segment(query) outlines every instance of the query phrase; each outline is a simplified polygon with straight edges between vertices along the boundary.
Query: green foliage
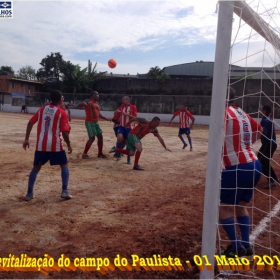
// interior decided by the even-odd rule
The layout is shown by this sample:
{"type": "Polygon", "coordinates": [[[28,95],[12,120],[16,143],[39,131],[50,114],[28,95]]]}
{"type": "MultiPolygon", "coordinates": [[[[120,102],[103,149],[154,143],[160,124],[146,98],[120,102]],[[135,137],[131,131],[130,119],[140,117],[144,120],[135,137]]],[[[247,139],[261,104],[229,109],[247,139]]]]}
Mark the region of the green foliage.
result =
{"type": "Polygon", "coordinates": [[[165,84],[166,80],[170,79],[170,78],[169,74],[168,74],[164,72],[161,73],[161,74],[156,77],[156,81],[161,84],[165,84]]]}
{"type": "Polygon", "coordinates": [[[62,55],[58,52],[56,53],[52,53],[41,60],[40,64],[42,67],[37,71],[36,75],[38,79],[43,81],[47,81],[50,79],[54,79],[57,81],[61,81],[62,71],[67,67],[67,63],[64,59],[63,61],[62,55]]]}
{"type": "Polygon", "coordinates": [[[247,74],[242,75],[234,77],[237,79],[245,79],[243,78],[249,79],[253,79],[253,77],[254,73],[252,72],[247,72],[247,74]]]}
{"type": "Polygon", "coordinates": [[[153,67],[151,67],[147,75],[148,78],[155,78],[160,75],[163,71],[157,66],[153,67]]]}
{"type": "Polygon", "coordinates": [[[74,93],[74,94],[79,93],[85,93],[91,90],[93,85],[97,80],[102,78],[104,77],[106,72],[101,72],[97,73],[96,69],[97,63],[95,65],[92,70],[91,67],[91,63],[89,68],[87,67],[83,69],[78,65],[69,64],[63,71],[63,75],[62,77],[63,81],[64,91],[74,93]]]}
{"type": "Polygon", "coordinates": [[[1,66],[0,71],[3,72],[1,71],[7,72],[11,75],[14,76],[14,71],[12,67],[10,66],[1,66]]]}
{"type": "Polygon", "coordinates": [[[16,78],[18,78],[26,80],[34,80],[36,76],[36,70],[29,65],[24,66],[26,67],[22,67],[18,70],[20,71],[17,71],[16,78]]]}
{"type": "Polygon", "coordinates": [[[150,69],[147,75],[148,78],[153,78],[157,81],[156,82],[162,85],[165,84],[166,80],[171,78],[170,77],[169,74],[166,73],[161,69],[157,66],[151,68],[150,69]]]}

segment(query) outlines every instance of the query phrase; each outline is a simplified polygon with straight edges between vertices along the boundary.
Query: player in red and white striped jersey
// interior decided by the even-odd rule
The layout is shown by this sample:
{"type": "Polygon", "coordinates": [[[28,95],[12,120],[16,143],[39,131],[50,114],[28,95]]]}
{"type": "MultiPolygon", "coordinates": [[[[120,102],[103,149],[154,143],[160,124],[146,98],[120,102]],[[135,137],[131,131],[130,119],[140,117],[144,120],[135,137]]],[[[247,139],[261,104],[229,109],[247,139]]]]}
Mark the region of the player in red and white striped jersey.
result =
{"type": "MultiPolygon", "coordinates": [[[[129,124],[126,128],[126,124],[133,118],[137,117],[137,109],[135,105],[130,104],[130,99],[127,95],[122,98],[122,103],[123,103],[117,110],[112,120],[117,120],[120,122],[119,125],[117,129],[117,142],[116,144],[117,148],[122,149],[125,147],[125,143],[127,142],[127,138],[129,133],[134,127],[134,122],[130,123],[129,124]]],[[[116,157],[119,161],[121,157],[121,153],[116,153],[116,157]]],[[[128,156],[127,161],[128,164],[130,164],[130,156],[128,156]]],[[[109,151],[114,153],[114,150],[109,151]]]]}
{"type": "Polygon", "coordinates": [[[187,110],[186,105],[182,104],[180,110],[177,110],[173,115],[169,123],[169,125],[170,125],[173,119],[177,116],[179,117],[179,122],[180,126],[178,136],[182,142],[183,144],[183,148],[184,150],[187,146],[187,144],[184,139],[182,135],[185,134],[187,135],[188,141],[190,145],[190,150],[191,152],[193,148],[192,145],[192,140],[190,136],[191,128],[192,130],[195,119],[193,115],[187,110]],[[191,123],[190,125],[190,121],[191,119],[191,123]]]}
{"type": "Polygon", "coordinates": [[[25,140],[23,143],[23,149],[29,148],[29,137],[34,124],[38,122],[37,129],[37,134],[36,149],[34,157],[34,166],[30,173],[28,184],[28,190],[25,199],[27,201],[33,199],[33,190],[37,175],[43,165],[49,161],[51,165],[60,165],[61,169],[62,185],[62,192],[61,197],[65,199],[69,199],[72,197],[67,190],[69,178],[69,173],[67,157],[62,145],[61,133],[68,147],[68,152],[71,153],[72,149],[69,138],[69,128],[68,117],[65,111],[59,107],[62,95],[60,91],[54,89],[50,94],[51,103],[40,108],[30,120],[27,126],[25,140]]]}
{"type": "Polygon", "coordinates": [[[249,242],[250,228],[250,217],[246,207],[252,198],[253,192],[261,176],[261,165],[253,149],[252,144],[260,137],[262,130],[261,125],[253,119],[239,107],[234,104],[234,90],[230,87],[230,98],[229,105],[225,111],[225,125],[224,152],[223,157],[224,169],[222,173],[219,216],[220,222],[228,236],[231,243],[223,253],[228,258],[238,256],[252,255],[253,251],[249,242]],[[241,235],[241,239],[238,238],[235,224],[239,225],[241,235]],[[234,218],[234,213],[236,216],[236,222],[234,218]]]}

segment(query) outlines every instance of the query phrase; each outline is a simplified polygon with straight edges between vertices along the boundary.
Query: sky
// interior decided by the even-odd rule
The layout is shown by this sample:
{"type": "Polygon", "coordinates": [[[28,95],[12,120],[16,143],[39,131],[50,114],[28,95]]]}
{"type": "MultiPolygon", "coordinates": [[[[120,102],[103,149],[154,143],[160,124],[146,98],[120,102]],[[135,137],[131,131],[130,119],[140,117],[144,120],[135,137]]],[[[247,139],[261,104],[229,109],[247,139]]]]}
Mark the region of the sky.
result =
{"type": "MultiPolygon", "coordinates": [[[[17,72],[22,66],[30,65],[38,71],[42,59],[53,52],[60,52],[65,60],[79,65],[83,68],[87,67],[89,58],[93,64],[97,63],[96,71],[106,71],[118,74],[128,74],[147,73],[151,67],[157,66],[161,68],[173,65],[199,61],[214,61],[215,53],[215,45],[218,15],[216,12],[217,0],[179,0],[157,1],[135,0],[121,1],[117,0],[87,1],[13,1],[13,19],[0,19],[1,38],[0,43],[0,66],[5,65],[11,66],[17,72]],[[113,69],[109,68],[107,63],[110,58],[117,60],[117,67],[113,69]]],[[[263,47],[257,39],[252,41],[252,52],[263,47]]],[[[251,67],[261,63],[260,59],[251,59],[251,67]]]]}

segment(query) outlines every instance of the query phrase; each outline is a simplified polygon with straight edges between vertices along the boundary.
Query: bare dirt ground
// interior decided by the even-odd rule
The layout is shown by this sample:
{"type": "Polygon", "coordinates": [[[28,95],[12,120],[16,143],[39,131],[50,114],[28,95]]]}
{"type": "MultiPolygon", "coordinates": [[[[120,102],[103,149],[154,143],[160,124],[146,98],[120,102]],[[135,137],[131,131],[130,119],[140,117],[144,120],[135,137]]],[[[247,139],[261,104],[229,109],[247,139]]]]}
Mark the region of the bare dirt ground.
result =
{"type": "MultiPolygon", "coordinates": [[[[191,260],[195,254],[200,254],[201,244],[203,208],[207,150],[208,127],[196,126],[192,133],[194,151],[190,152],[188,147],[182,151],[182,145],[177,136],[178,129],[177,125],[159,127],[159,131],[172,153],[165,151],[156,138],[148,134],[142,141],[144,149],[140,159],[140,164],[146,171],[133,171],[131,165],[127,165],[125,158],[118,162],[107,152],[116,144],[111,122],[100,122],[104,137],[104,153],[110,155],[108,159],[97,158],[97,146],[95,142],[89,152],[90,159],[82,161],[81,157],[87,137],[83,119],[73,119],[71,123],[72,130],[70,135],[73,151],[69,156],[70,179],[69,191],[73,196],[73,200],[65,201],[60,198],[61,188],[61,180],[59,167],[52,167],[47,163],[38,174],[34,192],[35,198],[28,203],[23,200],[26,193],[29,173],[32,167],[36,136],[35,125],[30,138],[31,146],[27,152],[22,149],[26,126],[31,115],[0,112],[0,118],[0,193],[0,214],[0,258],[13,254],[17,256],[24,254],[38,258],[47,253],[56,260],[63,254],[71,259],[88,257],[95,258],[109,258],[111,263],[118,253],[131,263],[131,255],[136,254],[144,258],[150,258],[155,254],[166,257],[180,258],[184,267],[184,271],[150,271],[142,270],[122,271],[118,268],[103,274],[96,271],[83,271],[79,269],[75,271],[52,271],[47,275],[40,272],[0,272],[0,278],[199,278],[198,268],[188,268],[184,260],[191,260]]],[[[261,188],[267,183],[263,177],[257,188],[253,202],[254,208],[253,222],[255,226],[276,203],[280,196],[279,187],[266,192],[261,188]]],[[[276,252],[280,252],[280,239],[263,232],[258,240],[259,246],[255,246],[256,254],[270,254],[265,248],[271,239],[276,252]]],[[[248,271],[248,275],[254,273],[254,277],[271,278],[280,278],[279,272],[248,271]]],[[[279,222],[277,218],[272,224],[271,230],[279,233],[279,222]]],[[[274,159],[280,163],[280,152],[276,151],[274,159]]],[[[276,168],[276,172],[280,178],[280,168],[276,168]]],[[[224,247],[229,243],[221,242],[224,247]]],[[[256,144],[256,151],[260,144],[256,144]]],[[[222,238],[226,239],[222,232],[222,238]]]]}

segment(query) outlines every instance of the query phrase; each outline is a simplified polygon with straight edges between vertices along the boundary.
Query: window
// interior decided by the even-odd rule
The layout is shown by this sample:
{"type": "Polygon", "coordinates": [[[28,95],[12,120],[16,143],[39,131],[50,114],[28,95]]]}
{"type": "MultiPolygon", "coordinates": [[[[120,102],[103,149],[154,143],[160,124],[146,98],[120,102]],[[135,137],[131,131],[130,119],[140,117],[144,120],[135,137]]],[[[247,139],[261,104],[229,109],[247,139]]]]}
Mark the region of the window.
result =
{"type": "Polygon", "coordinates": [[[15,83],[13,81],[12,83],[12,87],[14,90],[15,86],[15,83]]]}

